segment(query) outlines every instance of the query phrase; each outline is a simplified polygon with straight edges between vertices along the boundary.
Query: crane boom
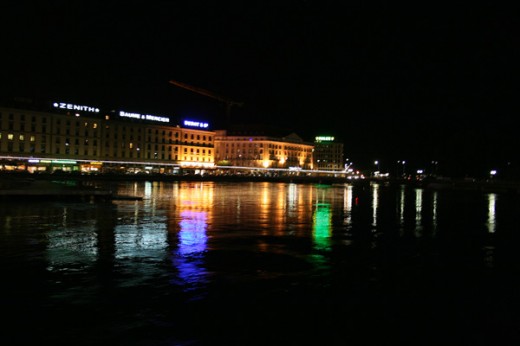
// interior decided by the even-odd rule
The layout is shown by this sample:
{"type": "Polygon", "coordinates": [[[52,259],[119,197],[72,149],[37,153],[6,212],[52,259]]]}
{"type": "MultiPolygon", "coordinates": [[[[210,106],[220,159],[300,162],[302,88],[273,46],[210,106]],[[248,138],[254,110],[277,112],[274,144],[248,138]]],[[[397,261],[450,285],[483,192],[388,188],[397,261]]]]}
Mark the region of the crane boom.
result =
{"type": "Polygon", "coordinates": [[[168,81],[172,84],[177,86],[197,93],[206,96],[216,99],[229,105],[238,105],[240,106],[244,103],[240,102],[234,101],[219,95],[215,93],[202,88],[189,85],[188,84],[173,80],[168,81]]]}
{"type": "Polygon", "coordinates": [[[231,114],[231,107],[234,106],[239,106],[239,107],[243,106],[243,102],[240,102],[229,99],[208,90],[190,85],[174,80],[170,80],[169,83],[184,89],[212,98],[225,103],[225,112],[227,122],[229,123],[231,114]]]}

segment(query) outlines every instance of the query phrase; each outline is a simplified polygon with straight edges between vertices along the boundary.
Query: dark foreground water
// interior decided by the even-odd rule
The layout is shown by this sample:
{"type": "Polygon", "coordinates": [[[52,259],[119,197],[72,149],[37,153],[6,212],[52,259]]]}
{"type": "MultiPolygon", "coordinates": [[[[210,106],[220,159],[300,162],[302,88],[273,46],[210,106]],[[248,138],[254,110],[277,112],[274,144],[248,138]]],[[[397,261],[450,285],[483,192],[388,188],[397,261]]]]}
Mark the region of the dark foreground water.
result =
{"type": "Polygon", "coordinates": [[[128,183],[111,183],[118,193],[143,196],[144,201],[116,201],[109,203],[20,202],[0,204],[0,306],[2,317],[0,340],[3,345],[43,344],[62,345],[338,345],[397,344],[518,345],[520,341],[519,228],[520,196],[466,191],[434,191],[402,186],[333,186],[274,183],[150,182],[128,183]]]}

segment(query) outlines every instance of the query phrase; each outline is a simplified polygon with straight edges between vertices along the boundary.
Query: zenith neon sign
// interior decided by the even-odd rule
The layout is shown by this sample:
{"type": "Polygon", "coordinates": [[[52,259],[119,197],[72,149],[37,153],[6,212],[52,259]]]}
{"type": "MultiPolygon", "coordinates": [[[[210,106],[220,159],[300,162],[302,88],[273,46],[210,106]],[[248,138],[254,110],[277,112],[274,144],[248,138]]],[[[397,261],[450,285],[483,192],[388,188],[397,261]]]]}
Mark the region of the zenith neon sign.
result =
{"type": "Polygon", "coordinates": [[[147,114],[133,113],[122,111],[120,111],[119,114],[120,117],[124,117],[129,118],[144,120],[159,122],[169,122],[170,120],[169,118],[152,115],[147,114]]]}
{"type": "Polygon", "coordinates": [[[99,113],[100,112],[99,108],[89,106],[72,104],[68,103],[58,102],[53,102],[53,107],[60,109],[70,110],[81,111],[91,112],[95,113],[99,113]]]}

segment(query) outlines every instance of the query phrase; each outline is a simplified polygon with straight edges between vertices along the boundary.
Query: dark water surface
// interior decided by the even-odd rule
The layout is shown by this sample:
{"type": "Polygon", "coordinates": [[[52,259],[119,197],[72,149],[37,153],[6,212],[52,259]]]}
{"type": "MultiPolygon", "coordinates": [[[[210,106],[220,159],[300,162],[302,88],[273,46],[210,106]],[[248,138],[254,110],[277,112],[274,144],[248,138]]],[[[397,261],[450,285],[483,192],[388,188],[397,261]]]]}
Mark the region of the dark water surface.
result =
{"type": "Polygon", "coordinates": [[[3,345],[49,344],[58,345],[277,345],[459,344],[520,345],[520,286],[516,281],[519,274],[520,196],[469,191],[435,191],[403,186],[369,185],[365,186],[268,183],[158,182],[110,183],[119,194],[144,196],[143,201],[116,201],[109,203],[20,202],[0,204],[0,306],[3,316],[1,339],[3,345]]]}

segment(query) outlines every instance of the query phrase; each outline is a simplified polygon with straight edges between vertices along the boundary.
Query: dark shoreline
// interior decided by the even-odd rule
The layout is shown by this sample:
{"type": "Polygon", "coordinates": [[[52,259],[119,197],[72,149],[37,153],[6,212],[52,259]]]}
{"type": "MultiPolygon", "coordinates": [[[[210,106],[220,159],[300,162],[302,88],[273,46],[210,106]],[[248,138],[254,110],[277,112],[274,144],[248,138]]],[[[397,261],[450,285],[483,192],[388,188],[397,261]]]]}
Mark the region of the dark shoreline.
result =
{"type": "Polygon", "coordinates": [[[315,177],[291,175],[292,176],[264,176],[242,175],[197,175],[193,174],[185,175],[157,174],[115,174],[111,173],[93,174],[59,173],[48,174],[46,173],[38,173],[34,174],[28,173],[0,173],[0,182],[4,179],[50,180],[53,181],[167,181],[171,182],[176,181],[189,181],[244,182],[273,182],[296,183],[328,184],[369,183],[370,181],[365,179],[351,180],[341,177],[315,177]]]}
{"type": "Polygon", "coordinates": [[[450,190],[479,191],[487,193],[507,193],[520,194],[520,182],[512,181],[487,180],[483,181],[468,179],[434,178],[427,178],[423,180],[389,179],[366,178],[362,179],[348,179],[344,177],[322,177],[297,175],[273,176],[231,175],[179,175],[157,174],[116,174],[112,173],[94,174],[60,173],[39,173],[33,174],[25,172],[0,172],[0,195],[6,195],[6,190],[21,189],[28,191],[34,190],[35,182],[50,182],[61,183],[62,187],[65,182],[75,182],[76,186],[84,182],[103,181],[153,181],[174,182],[178,181],[197,182],[213,181],[218,182],[272,182],[306,184],[334,185],[345,184],[359,186],[368,186],[373,183],[396,186],[402,185],[435,190],[450,190]]]}

